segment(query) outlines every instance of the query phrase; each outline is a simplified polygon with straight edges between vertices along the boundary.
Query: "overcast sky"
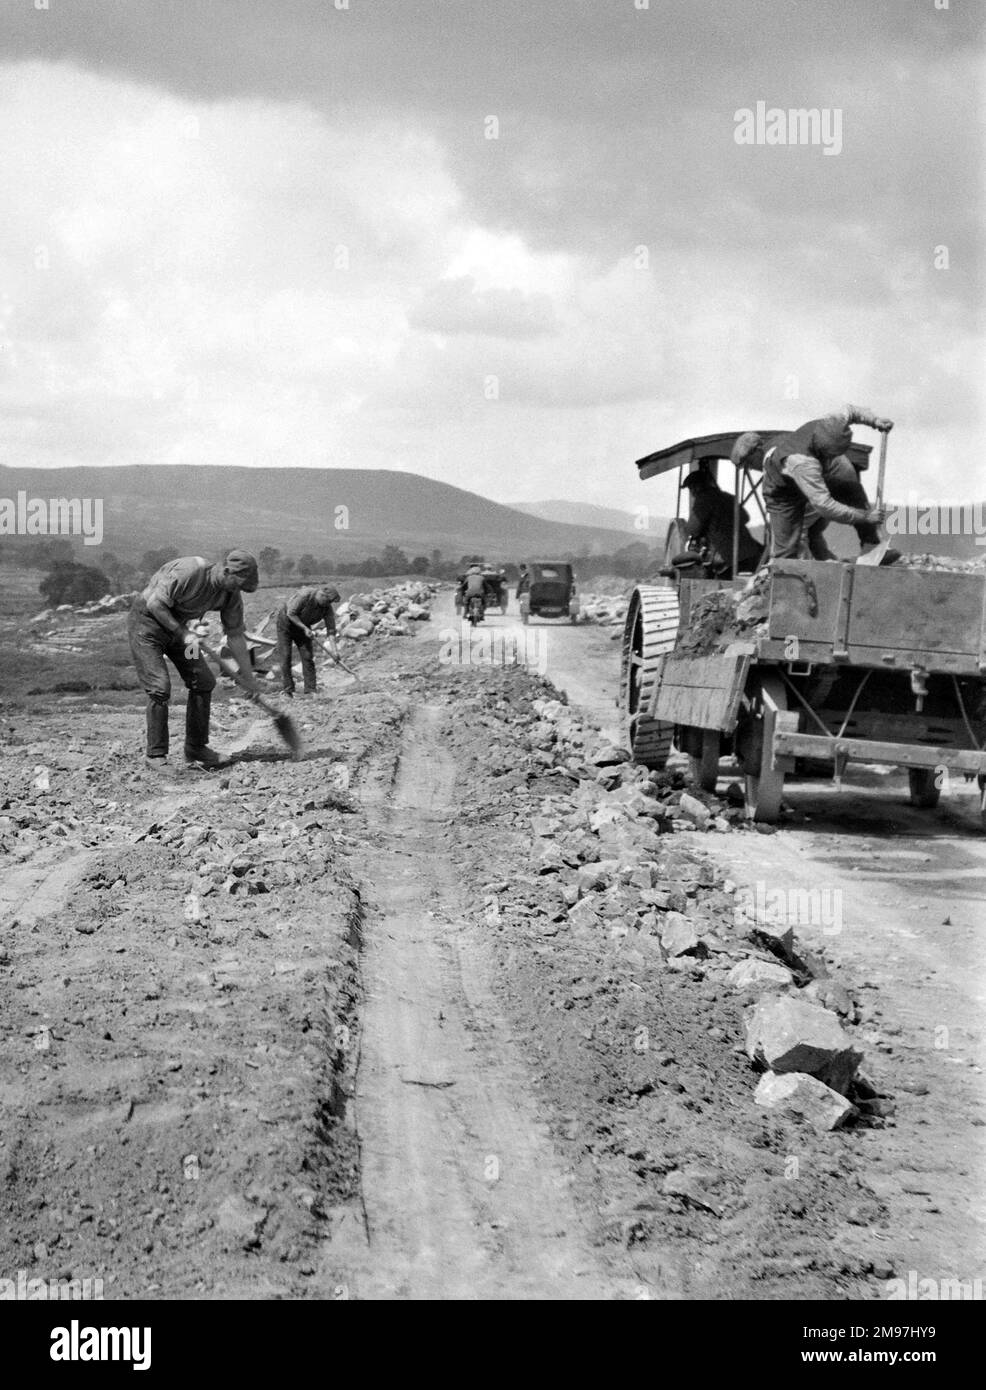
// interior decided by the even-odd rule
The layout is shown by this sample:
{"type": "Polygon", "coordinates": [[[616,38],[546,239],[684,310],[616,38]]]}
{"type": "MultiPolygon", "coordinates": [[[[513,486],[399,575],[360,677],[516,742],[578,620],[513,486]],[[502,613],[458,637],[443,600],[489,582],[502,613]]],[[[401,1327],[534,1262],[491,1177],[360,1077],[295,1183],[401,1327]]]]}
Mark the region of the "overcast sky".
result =
{"type": "Polygon", "coordinates": [[[983,5],[977,0],[686,0],[507,0],[215,0],[48,0],[3,0],[0,101],[5,216],[0,224],[0,460],[12,464],[137,463],[292,464],[406,468],[507,501],[562,496],[626,507],[664,498],[664,489],[637,482],[634,458],[688,435],[747,426],[792,427],[849,399],[892,416],[888,493],[958,497],[983,494],[983,5]],[[842,147],[736,144],[736,111],[757,104],[841,111],[842,147]]]}

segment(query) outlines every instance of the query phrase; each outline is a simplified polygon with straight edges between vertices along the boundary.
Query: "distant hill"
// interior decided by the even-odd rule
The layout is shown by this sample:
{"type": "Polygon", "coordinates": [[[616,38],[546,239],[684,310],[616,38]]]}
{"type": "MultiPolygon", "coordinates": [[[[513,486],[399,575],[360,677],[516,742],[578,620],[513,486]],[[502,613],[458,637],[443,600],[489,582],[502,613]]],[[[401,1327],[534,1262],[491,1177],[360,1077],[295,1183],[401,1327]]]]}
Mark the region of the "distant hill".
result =
{"type": "MultiPolygon", "coordinates": [[[[540,519],[462,489],[407,472],[380,470],[137,465],[122,467],[80,467],[55,470],[0,467],[0,499],[14,499],[21,490],[30,498],[102,498],[105,548],[126,559],[171,544],[184,552],[212,554],[237,543],[255,550],[271,545],[295,557],[307,551],[319,558],[361,559],[393,543],[412,556],[440,549],[447,559],[473,552],[498,560],[547,558],[563,554],[606,554],[627,544],[625,531],[540,519]]],[[[95,546],[85,548],[94,563],[99,552],[95,546]]]]}
{"type": "MultiPolygon", "coordinates": [[[[513,509],[545,520],[583,526],[600,527],[631,533],[635,539],[647,539],[641,532],[639,514],[587,503],[558,499],[552,499],[531,503],[512,503],[513,509]]],[[[669,523],[669,518],[648,517],[648,533],[661,536],[662,543],[669,523]]]]}

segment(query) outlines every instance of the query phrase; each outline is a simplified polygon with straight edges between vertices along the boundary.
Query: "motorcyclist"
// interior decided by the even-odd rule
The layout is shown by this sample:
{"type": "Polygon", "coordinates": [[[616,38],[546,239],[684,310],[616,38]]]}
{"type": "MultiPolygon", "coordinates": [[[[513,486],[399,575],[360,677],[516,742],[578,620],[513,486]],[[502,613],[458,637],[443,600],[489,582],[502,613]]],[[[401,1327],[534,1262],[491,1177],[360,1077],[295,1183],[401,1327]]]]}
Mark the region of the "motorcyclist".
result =
{"type": "Polygon", "coordinates": [[[485,599],[484,595],[485,585],[482,569],[479,564],[471,564],[462,580],[460,590],[464,612],[468,612],[470,603],[473,598],[478,597],[485,612],[485,599]]]}

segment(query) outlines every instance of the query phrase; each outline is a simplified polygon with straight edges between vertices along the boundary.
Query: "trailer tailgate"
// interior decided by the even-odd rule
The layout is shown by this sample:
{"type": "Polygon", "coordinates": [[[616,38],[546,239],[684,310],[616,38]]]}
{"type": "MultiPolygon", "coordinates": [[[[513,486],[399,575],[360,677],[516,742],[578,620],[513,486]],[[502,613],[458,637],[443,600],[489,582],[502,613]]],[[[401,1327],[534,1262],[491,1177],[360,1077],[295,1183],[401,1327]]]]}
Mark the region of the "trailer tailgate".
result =
{"type": "Polygon", "coordinates": [[[753,643],[736,643],[722,652],[704,656],[670,655],[665,659],[653,699],[652,716],[665,722],[730,732],[735,729],[741,700],[754,650],[753,643]]]}

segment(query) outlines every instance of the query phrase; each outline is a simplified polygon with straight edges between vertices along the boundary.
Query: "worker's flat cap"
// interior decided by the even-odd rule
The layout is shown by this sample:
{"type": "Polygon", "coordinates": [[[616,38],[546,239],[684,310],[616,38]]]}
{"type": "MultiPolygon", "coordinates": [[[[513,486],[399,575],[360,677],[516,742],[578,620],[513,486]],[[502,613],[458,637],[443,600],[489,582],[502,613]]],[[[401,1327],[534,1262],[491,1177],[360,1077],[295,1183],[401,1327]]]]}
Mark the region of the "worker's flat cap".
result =
{"type": "Polygon", "coordinates": [[[224,566],[228,572],[242,579],[244,588],[251,586],[255,589],[259,581],[258,563],[255,557],[247,551],[240,549],[232,549],[225,557],[224,566]]]}
{"type": "Polygon", "coordinates": [[[746,432],[739,437],[733,447],[731,454],[731,462],[735,465],[742,464],[756,455],[762,452],[764,443],[762,436],[755,432],[746,432]]]}
{"type": "Polygon", "coordinates": [[[337,603],[340,599],[340,594],[333,586],[317,586],[315,593],[316,600],[321,603],[337,603]]]}

